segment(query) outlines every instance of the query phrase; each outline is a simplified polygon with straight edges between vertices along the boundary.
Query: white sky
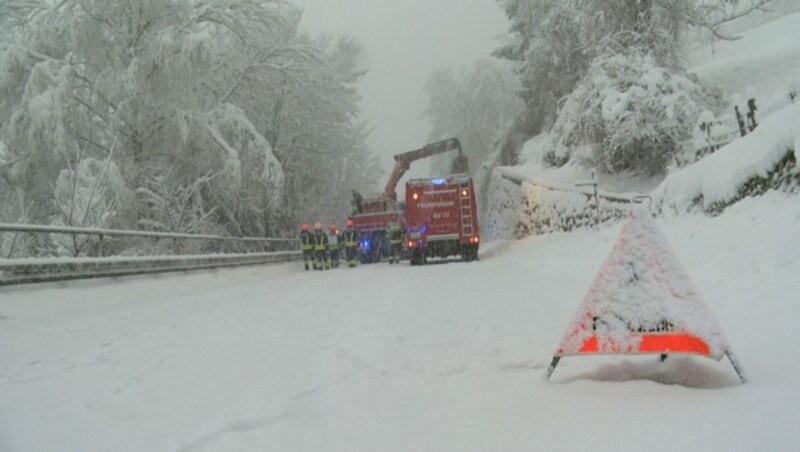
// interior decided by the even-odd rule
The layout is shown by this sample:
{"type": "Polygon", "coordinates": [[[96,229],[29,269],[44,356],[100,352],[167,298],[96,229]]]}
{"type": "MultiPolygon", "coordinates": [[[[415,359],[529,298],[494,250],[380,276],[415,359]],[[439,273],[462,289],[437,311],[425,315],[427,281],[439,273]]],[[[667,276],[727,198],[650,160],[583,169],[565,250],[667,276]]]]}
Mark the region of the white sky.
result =
{"type": "Polygon", "coordinates": [[[351,35],[362,46],[365,58],[363,63],[369,71],[360,84],[362,117],[375,128],[368,143],[382,157],[385,168],[390,168],[393,163],[390,156],[400,152],[417,148],[425,144],[430,129],[427,123],[419,118],[428,103],[423,88],[431,72],[449,66],[467,66],[478,59],[487,57],[499,45],[495,37],[506,32],[508,25],[505,15],[494,0],[292,0],[305,9],[302,24],[306,30],[314,34],[325,32],[351,35]]]}

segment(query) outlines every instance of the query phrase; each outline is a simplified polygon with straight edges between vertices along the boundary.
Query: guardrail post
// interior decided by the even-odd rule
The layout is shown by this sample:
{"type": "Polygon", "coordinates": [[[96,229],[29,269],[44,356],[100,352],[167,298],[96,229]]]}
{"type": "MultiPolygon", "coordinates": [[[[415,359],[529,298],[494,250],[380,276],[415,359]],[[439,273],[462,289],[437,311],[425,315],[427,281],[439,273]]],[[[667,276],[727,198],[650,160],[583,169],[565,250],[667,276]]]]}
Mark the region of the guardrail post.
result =
{"type": "Polygon", "coordinates": [[[593,188],[594,205],[595,215],[595,226],[598,226],[600,221],[599,214],[599,204],[598,187],[598,183],[595,176],[595,172],[593,170],[591,173],[591,181],[587,181],[581,182],[575,184],[576,187],[592,186],[593,188]]]}
{"type": "Polygon", "coordinates": [[[100,253],[100,257],[104,257],[105,253],[104,252],[104,236],[103,234],[99,234],[99,241],[100,253]]]}
{"type": "Polygon", "coordinates": [[[647,199],[648,202],[648,212],[651,216],[653,215],[652,208],[652,197],[649,195],[637,195],[632,198],[632,201],[636,203],[640,203],[647,199]]]}
{"type": "Polygon", "coordinates": [[[741,137],[743,137],[747,135],[747,130],[746,128],[744,119],[742,115],[739,110],[738,106],[734,106],[735,115],[741,137]]]}
{"type": "Polygon", "coordinates": [[[78,235],[75,233],[70,234],[70,235],[72,239],[73,249],[74,249],[73,253],[73,257],[78,257],[80,249],[79,250],[78,243],[78,238],[77,240],[78,235]]]}
{"type": "Polygon", "coordinates": [[[755,113],[757,109],[755,102],[756,102],[755,98],[748,99],[748,108],[747,119],[748,127],[750,132],[754,131],[758,124],[755,118],[755,113]]]}

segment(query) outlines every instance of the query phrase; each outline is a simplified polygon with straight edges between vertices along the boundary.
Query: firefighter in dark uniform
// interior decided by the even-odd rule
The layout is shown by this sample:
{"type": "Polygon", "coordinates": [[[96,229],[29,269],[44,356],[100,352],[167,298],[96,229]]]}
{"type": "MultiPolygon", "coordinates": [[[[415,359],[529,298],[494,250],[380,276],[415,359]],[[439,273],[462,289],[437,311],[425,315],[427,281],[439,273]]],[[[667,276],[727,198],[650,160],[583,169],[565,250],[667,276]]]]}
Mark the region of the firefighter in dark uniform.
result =
{"type": "Polygon", "coordinates": [[[399,224],[396,222],[390,222],[385,231],[385,237],[390,241],[390,251],[389,260],[390,264],[397,262],[399,264],[401,255],[403,234],[399,224]]]}
{"type": "Polygon", "coordinates": [[[328,249],[328,255],[330,262],[331,268],[338,268],[340,259],[340,250],[341,242],[338,227],[334,224],[330,224],[329,229],[328,242],[329,240],[328,249]]]}
{"type": "Polygon", "coordinates": [[[344,248],[345,256],[349,267],[356,267],[356,252],[358,240],[358,233],[353,227],[353,220],[347,220],[346,227],[341,236],[341,241],[344,248]]]}
{"type": "Polygon", "coordinates": [[[320,223],[316,223],[313,238],[315,260],[314,261],[314,270],[326,270],[329,268],[329,264],[327,256],[328,238],[326,234],[322,231],[322,227],[320,223]]]}
{"type": "Polygon", "coordinates": [[[311,263],[314,259],[313,240],[313,236],[309,229],[308,224],[301,224],[301,230],[300,237],[301,245],[304,261],[305,270],[309,270],[311,263]]]}

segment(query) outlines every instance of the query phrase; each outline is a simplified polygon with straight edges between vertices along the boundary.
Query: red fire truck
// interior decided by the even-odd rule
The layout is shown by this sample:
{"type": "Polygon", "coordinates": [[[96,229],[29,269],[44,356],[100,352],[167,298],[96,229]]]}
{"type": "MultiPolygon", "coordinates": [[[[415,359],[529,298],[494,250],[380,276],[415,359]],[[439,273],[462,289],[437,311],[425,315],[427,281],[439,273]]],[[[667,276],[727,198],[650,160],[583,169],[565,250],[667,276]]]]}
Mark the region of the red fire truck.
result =
{"type": "Polygon", "coordinates": [[[408,181],[406,185],[406,220],[407,230],[405,243],[410,253],[411,265],[425,264],[428,257],[444,257],[459,255],[466,261],[471,261],[477,258],[480,239],[477,217],[477,208],[473,180],[466,174],[459,174],[444,178],[428,178],[408,181]]]}
{"type": "Polygon", "coordinates": [[[353,213],[350,217],[361,238],[359,246],[362,263],[376,262],[389,253],[389,243],[385,236],[385,230],[389,224],[396,223],[405,230],[406,226],[406,212],[402,203],[397,201],[396,187],[399,181],[414,161],[451,151],[458,151],[458,156],[454,159],[451,172],[456,173],[468,173],[466,157],[462,155],[460,142],[456,137],[429,144],[419,149],[395,155],[395,166],[388,180],[383,193],[368,196],[364,196],[353,190],[353,213]]]}

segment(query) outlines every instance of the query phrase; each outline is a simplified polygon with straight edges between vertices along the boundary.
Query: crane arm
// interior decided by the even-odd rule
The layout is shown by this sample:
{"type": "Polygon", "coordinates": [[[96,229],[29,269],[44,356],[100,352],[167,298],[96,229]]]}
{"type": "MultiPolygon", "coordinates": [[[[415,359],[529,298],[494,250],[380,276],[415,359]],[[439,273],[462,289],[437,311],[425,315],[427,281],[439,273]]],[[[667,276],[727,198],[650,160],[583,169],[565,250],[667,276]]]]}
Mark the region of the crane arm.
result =
{"type": "Polygon", "coordinates": [[[387,196],[396,200],[396,186],[400,180],[410,167],[411,162],[453,150],[458,150],[459,158],[462,154],[460,142],[457,137],[448,139],[428,144],[419,149],[398,154],[394,156],[395,164],[384,191],[387,196]]]}

